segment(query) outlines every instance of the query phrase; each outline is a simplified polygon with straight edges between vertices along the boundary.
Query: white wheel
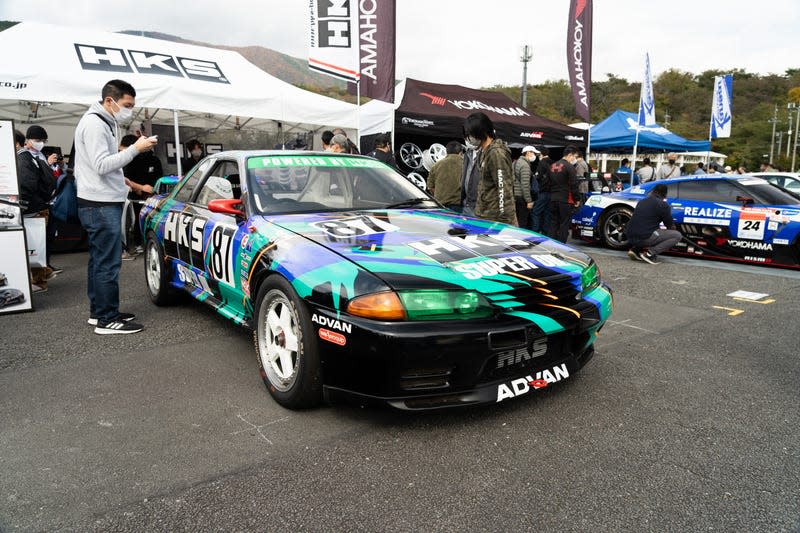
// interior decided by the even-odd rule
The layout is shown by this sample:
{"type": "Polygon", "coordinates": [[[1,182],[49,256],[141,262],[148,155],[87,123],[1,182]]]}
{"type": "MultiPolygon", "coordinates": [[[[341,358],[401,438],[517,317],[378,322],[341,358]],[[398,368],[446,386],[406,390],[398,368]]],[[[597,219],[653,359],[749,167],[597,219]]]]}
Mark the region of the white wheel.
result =
{"type": "Polygon", "coordinates": [[[415,185],[422,190],[426,190],[426,181],[420,173],[412,172],[407,175],[407,179],[409,179],[415,185]]]}
{"type": "Polygon", "coordinates": [[[422,154],[422,166],[426,169],[424,170],[430,171],[434,163],[434,162],[429,150],[425,150],[422,154]]]}
{"type": "Polygon", "coordinates": [[[310,315],[305,305],[299,298],[289,282],[276,274],[265,281],[259,289],[255,310],[255,341],[262,379],[273,398],[285,407],[294,408],[310,407],[319,404],[322,394],[322,382],[320,361],[310,315]]]}
{"type": "Polygon", "coordinates": [[[435,163],[445,158],[447,154],[446,149],[444,145],[437,143],[433,143],[429,148],[430,155],[434,163],[435,163]]]}
{"type": "Polygon", "coordinates": [[[405,143],[400,148],[400,158],[403,163],[410,168],[415,169],[419,169],[422,164],[422,151],[415,143],[405,143]]]}

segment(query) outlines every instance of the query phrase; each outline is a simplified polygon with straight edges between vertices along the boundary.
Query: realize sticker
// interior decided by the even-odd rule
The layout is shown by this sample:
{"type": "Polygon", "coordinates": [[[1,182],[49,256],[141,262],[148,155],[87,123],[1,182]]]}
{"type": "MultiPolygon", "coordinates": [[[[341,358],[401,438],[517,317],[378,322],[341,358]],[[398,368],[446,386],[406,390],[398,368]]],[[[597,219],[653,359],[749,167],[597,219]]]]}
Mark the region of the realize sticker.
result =
{"type": "Polygon", "coordinates": [[[764,234],[766,223],[766,214],[762,212],[755,212],[746,210],[742,210],[739,215],[739,219],[737,237],[741,239],[761,240],[764,238],[764,234]]]}

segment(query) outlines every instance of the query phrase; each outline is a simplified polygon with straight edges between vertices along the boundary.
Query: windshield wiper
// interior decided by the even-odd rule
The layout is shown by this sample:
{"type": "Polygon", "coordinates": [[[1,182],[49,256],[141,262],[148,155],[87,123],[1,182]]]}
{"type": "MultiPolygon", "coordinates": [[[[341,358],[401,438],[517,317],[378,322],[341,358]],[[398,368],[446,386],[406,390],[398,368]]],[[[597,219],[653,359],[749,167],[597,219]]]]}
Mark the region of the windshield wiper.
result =
{"type": "Polygon", "coordinates": [[[390,209],[408,207],[412,207],[420,204],[426,202],[432,202],[434,201],[427,197],[417,197],[419,198],[414,198],[386,206],[385,209],[390,209]]]}

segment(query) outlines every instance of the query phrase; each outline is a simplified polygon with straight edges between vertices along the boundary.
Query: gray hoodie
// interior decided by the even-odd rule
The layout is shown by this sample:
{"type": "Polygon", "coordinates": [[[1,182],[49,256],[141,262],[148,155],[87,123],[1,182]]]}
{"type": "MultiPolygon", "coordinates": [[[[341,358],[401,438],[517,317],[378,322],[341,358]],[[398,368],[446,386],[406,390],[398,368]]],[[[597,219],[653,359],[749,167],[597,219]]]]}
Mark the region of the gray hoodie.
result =
{"type": "Polygon", "coordinates": [[[96,202],[124,202],[129,192],[124,180],[123,167],[132,161],[139,151],[133,146],[119,152],[119,129],[113,116],[105,110],[101,103],[95,101],[79,121],[75,131],[75,154],[74,173],[76,180],[78,198],[96,202]],[[102,119],[95,114],[102,115],[102,119]]]}

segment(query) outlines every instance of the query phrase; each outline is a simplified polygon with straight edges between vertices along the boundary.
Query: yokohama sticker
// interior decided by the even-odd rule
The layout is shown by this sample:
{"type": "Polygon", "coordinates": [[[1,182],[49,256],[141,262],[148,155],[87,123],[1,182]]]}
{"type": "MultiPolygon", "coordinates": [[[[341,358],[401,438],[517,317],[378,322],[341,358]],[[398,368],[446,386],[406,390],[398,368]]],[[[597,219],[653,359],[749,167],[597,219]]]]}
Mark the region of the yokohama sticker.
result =
{"type": "Polygon", "coordinates": [[[320,328],[318,332],[319,338],[337,345],[342,346],[346,345],[346,337],[343,335],[324,328],[320,328]]]}

